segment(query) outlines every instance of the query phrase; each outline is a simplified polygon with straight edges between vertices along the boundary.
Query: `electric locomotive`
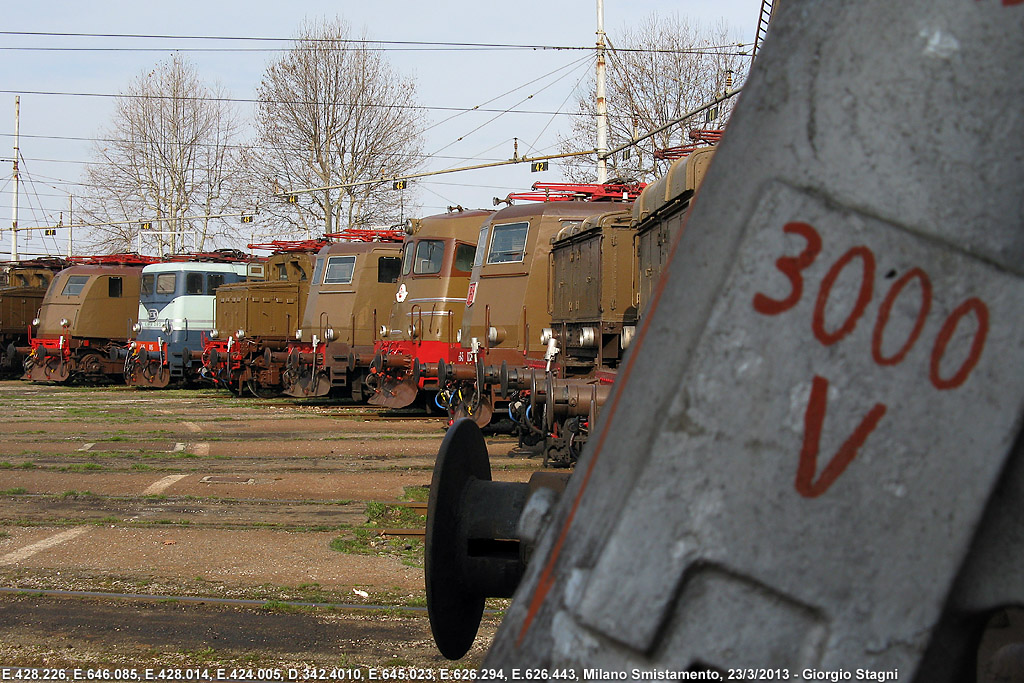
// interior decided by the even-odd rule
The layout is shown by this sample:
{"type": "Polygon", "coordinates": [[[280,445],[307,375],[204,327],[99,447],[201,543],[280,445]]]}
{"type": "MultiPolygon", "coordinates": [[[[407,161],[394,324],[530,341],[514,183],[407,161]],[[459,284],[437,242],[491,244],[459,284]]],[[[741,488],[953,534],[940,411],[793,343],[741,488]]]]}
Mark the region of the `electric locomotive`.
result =
{"type": "Polygon", "coordinates": [[[18,350],[25,356],[23,379],[40,382],[103,381],[122,378],[125,363],[118,353],[130,338],[138,314],[142,266],[157,262],[158,258],[131,254],[92,257],[73,257],[68,260],[76,264],[59,272],[52,280],[41,304],[38,315],[33,321],[27,347],[18,350]]]}
{"type": "Polygon", "coordinates": [[[521,444],[538,442],[546,465],[574,466],[600,410],[610,394],[617,372],[677,238],[692,200],[716,150],[709,146],[694,149],[672,165],[666,175],[645,188],[630,209],[606,213],[586,219],[582,225],[557,235],[552,246],[552,327],[542,332],[542,342],[553,340],[558,351],[556,368],[543,373],[526,368],[484,368],[483,377],[498,375],[502,391],[510,400],[510,412],[518,428],[521,444]]]}
{"type": "Polygon", "coordinates": [[[203,254],[188,254],[170,257],[167,262],[149,265],[143,268],[137,321],[132,327],[135,337],[122,352],[124,359],[123,378],[129,386],[162,388],[171,383],[189,383],[198,379],[202,366],[203,341],[214,327],[214,312],[217,287],[243,280],[249,273],[249,258],[243,253],[233,249],[203,254]]]}
{"type": "Polygon", "coordinates": [[[0,375],[20,374],[23,360],[17,349],[26,347],[31,322],[37,313],[48,286],[55,273],[67,266],[67,261],[58,257],[44,257],[31,260],[5,263],[0,274],[5,279],[0,291],[0,348],[4,349],[3,359],[0,363],[0,375]]]}
{"type": "Polygon", "coordinates": [[[318,253],[301,326],[289,346],[282,376],[284,394],[301,398],[327,395],[333,391],[363,402],[371,389],[365,383],[374,354],[374,344],[379,338],[379,328],[387,318],[402,265],[401,250],[402,230],[351,229],[341,233],[326,235],[343,239],[320,249],[318,253]]]}
{"type": "Polygon", "coordinates": [[[490,423],[497,401],[507,406],[508,394],[500,390],[500,367],[539,371],[539,377],[556,365],[557,343],[549,334],[541,343],[541,332],[551,328],[552,286],[551,241],[558,236],[579,228],[586,219],[608,212],[618,202],[627,202],[639,195],[643,185],[617,183],[604,185],[535,184],[533,193],[510,194],[509,200],[536,200],[521,204],[513,204],[495,213],[481,231],[459,340],[461,347],[453,363],[437,365],[442,399],[452,417],[471,416],[480,426],[490,423]]]}
{"type": "Polygon", "coordinates": [[[246,389],[258,397],[271,397],[282,393],[281,375],[288,346],[298,328],[304,311],[317,253],[329,241],[321,240],[275,241],[264,244],[249,244],[250,249],[272,249],[272,254],[260,267],[260,278],[250,277],[243,282],[222,285],[216,292],[216,324],[203,346],[203,377],[237,395],[246,389]]]}
{"type": "Polygon", "coordinates": [[[436,376],[428,377],[421,371],[424,366],[442,361],[452,363],[460,348],[458,341],[479,230],[494,211],[470,210],[454,206],[448,213],[412,220],[408,227],[403,249],[403,265],[389,320],[381,328],[381,338],[377,341],[369,381],[377,388],[368,403],[398,409],[412,403],[421,390],[436,392],[438,387],[436,376]]]}

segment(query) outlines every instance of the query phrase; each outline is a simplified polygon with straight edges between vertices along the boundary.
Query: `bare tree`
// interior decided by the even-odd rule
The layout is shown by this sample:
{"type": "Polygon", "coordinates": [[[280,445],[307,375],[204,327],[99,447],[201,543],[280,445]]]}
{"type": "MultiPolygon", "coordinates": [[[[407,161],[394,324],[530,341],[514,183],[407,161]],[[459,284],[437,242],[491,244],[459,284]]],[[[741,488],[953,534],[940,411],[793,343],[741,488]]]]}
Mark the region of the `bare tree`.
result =
{"type": "MultiPolygon", "coordinates": [[[[380,51],[369,46],[365,39],[351,40],[349,25],[338,18],[332,22],[310,23],[301,28],[292,49],[267,69],[258,91],[259,173],[269,195],[288,189],[313,188],[387,178],[407,173],[421,162],[424,113],[415,105],[416,83],[395,73],[380,51]]],[[[325,189],[303,195],[296,204],[268,203],[262,211],[275,214],[306,233],[330,232],[346,227],[392,222],[398,217],[401,194],[392,190],[392,183],[378,183],[334,189],[325,189]]]]}
{"type": "MultiPolygon", "coordinates": [[[[609,144],[611,149],[643,136],[713,99],[726,91],[728,84],[742,79],[749,61],[739,54],[735,41],[730,45],[728,28],[722,23],[708,30],[696,27],[677,15],[662,17],[651,15],[642,23],[618,37],[609,53],[606,90],[609,116],[609,144]]],[[[653,151],[692,143],[688,133],[694,129],[724,127],[734,103],[730,100],[715,108],[709,120],[702,116],[666,130],[609,160],[609,176],[647,181],[662,175],[671,162],[655,159],[653,151]]],[[[563,153],[595,148],[595,86],[592,82],[589,92],[578,99],[578,114],[573,117],[570,134],[559,141],[563,153]]],[[[595,182],[595,155],[573,157],[565,164],[567,176],[575,182],[595,182]]]]}
{"type": "Polygon", "coordinates": [[[83,241],[87,248],[111,251],[131,249],[143,224],[148,224],[149,238],[144,242],[162,253],[177,252],[194,246],[200,250],[232,239],[236,222],[207,218],[214,214],[237,213],[246,205],[236,190],[244,167],[243,153],[235,144],[239,128],[237,117],[222,90],[203,85],[194,68],[177,55],[136,78],[119,98],[112,128],[95,147],[99,161],[90,164],[86,171],[88,190],[81,203],[88,223],[115,223],[95,228],[83,241]]]}

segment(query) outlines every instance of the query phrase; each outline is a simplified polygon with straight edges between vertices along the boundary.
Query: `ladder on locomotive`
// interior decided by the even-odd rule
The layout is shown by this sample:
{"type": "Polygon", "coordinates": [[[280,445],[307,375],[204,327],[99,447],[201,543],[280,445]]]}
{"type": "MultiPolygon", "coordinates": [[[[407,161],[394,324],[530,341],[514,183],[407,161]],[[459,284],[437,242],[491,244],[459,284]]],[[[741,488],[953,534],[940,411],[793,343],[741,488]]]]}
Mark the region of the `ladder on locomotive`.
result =
{"type": "Polygon", "coordinates": [[[757,51],[763,42],[768,30],[774,7],[778,0],[762,0],[754,42],[751,55],[752,59],[756,57],[757,51]]]}

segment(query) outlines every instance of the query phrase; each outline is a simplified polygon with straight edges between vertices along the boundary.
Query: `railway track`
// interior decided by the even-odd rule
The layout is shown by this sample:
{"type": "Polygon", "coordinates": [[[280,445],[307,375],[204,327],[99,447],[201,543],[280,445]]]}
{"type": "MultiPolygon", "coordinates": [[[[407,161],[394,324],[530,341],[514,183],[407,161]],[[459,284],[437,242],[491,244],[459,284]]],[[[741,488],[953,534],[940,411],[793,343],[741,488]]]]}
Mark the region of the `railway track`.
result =
{"type": "MultiPolygon", "coordinates": [[[[76,590],[60,590],[0,587],[0,595],[12,596],[73,598],[85,600],[94,599],[117,601],[174,602],[201,604],[256,607],[280,609],[299,608],[318,608],[348,610],[391,611],[398,609],[411,612],[426,613],[426,607],[418,605],[404,605],[345,602],[332,602],[272,599],[250,599],[180,594],[168,594],[128,593],[76,590]]],[[[499,611],[491,609],[488,613],[496,613],[499,611]]]]}
{"type": "MultiPolygon", "coordinates": [[[[357,526],[366,520],[367,501],[328,501],[218,498],[190,499],[95,495],[78,493],[54,495],[24,493],[0,496],[0,524],[17,524],[23,526],[71,526],[85,524],[170,527],[177,526],[220,529],[257,529],[339,531],[357,526]]],[[[425,534],[422,528],[389,528],[380,528],[380,535],[421,537],[425,534]]],[[[382,506],[408,508],[422,515],[426,515],[426,503],[405,501],[381,501],[382,506]]]]}

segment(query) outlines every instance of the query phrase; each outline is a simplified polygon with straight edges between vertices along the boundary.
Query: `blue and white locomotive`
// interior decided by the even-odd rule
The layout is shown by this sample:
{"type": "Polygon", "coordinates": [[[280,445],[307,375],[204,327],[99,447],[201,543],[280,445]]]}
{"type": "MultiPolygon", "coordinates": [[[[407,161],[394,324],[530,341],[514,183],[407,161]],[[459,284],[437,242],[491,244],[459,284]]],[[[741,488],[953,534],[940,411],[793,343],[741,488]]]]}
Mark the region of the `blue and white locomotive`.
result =
{"type": "Polygon", "coordinates": [[[216,290],[220,285],[243,281],[248,277],[262,277],[259,264],[252,264],[242,252],[218,253],[209,255],[195,256],[147,266],[143,269],[140,293],[138,321],[133,328],[136,336],[126,350],[124,377],[127,385],[161,388],[171,383],[187,383],[197,379],[202,368],[203,339],[209,335],[214,326],[215,316],[216,290]]]}

